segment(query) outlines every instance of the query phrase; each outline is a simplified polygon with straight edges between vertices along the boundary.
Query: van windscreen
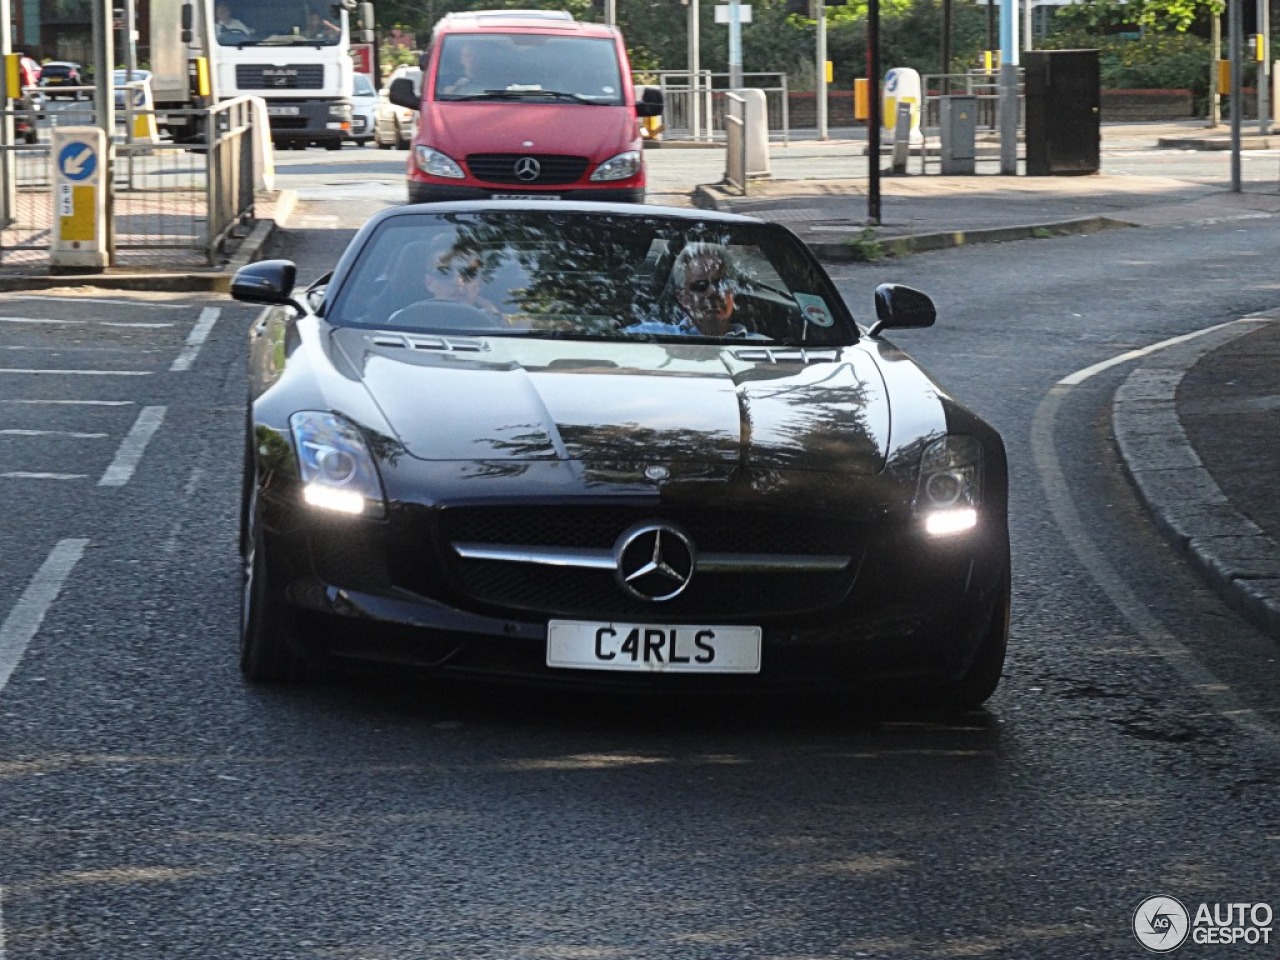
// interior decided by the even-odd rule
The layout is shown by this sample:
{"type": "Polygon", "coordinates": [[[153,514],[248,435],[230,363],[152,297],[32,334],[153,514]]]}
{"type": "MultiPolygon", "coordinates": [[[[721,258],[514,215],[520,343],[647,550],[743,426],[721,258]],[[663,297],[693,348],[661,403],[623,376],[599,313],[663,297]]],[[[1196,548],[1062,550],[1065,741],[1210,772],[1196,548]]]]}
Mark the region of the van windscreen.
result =
{"type": "Polygon", "coordinates": [[[444,37],[439,56],[433,97],[439,101],[476,100],[552,100],[621,106],[623,93],[616,48],[611,39],[524,33],[500,34],[451,34],[444,37]]]}

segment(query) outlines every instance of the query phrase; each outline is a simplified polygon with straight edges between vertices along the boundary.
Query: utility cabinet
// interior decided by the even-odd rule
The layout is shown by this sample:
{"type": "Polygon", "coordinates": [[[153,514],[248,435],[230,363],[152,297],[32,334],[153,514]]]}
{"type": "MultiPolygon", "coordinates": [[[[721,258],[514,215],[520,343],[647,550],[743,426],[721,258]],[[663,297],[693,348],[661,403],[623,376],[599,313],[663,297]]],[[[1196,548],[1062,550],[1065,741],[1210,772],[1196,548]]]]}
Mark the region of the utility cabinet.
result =
{"type": "Polygon", "coordinates": [[[1022,56],[1025,73],[1025,174],[1032,176],[1094,174],[1100,170],[1100,84],[1099,51],[1095,49],[1025,51],[1022,56]]]}
{"type": "Polygon", "coordinates": [[[940,172],[944,175],[973,175],[976,169],[976,127],[977,97],[968,95],[940,96],[940,172]]]}

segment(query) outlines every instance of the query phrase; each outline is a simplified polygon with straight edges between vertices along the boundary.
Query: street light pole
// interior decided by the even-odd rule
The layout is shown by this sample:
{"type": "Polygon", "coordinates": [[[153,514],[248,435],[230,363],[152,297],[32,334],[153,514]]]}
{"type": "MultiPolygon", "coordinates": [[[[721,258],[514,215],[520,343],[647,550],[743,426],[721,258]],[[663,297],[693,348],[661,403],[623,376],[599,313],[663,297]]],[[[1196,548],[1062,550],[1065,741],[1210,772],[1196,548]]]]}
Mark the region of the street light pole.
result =
{"type": "Polygon", "coordinates": [[[1269,135],[1271,115],[1270,90],[1271,75],[1270,42],[1270,21],[1269,0],[1257,0],[1257,41],[1260,47],[1257,58],[1257,106],[1259,129],[1261,135],[1269,135]]]}
{"type": "Polygon", "coordinates": [[[1243,37],[1242,14],[1242,0],[1228,0],[1228,41],[1230,62],[1230,172],[1231,192],[1241,192],[1241,124],[1242,102],[1242,41],[1243,37]]]}
{"type": "Polygon", "coordinates": [[[700,25],[699,0],[688,0],[688,56],[690,110],[689,114],[692,137],[696,141],[701,138],[701,94],[699,81],[700,65],[700,25]]]}
{"type": "Polygon", "coordinates": [[[866,34],[868,89],[869,100],[868,109],[868,222],[873,225],[881,224],[880,144],[881,118],[880,46],[879,29],[880,12],[878,0],[868,0],[868,16],[866,34]]]}

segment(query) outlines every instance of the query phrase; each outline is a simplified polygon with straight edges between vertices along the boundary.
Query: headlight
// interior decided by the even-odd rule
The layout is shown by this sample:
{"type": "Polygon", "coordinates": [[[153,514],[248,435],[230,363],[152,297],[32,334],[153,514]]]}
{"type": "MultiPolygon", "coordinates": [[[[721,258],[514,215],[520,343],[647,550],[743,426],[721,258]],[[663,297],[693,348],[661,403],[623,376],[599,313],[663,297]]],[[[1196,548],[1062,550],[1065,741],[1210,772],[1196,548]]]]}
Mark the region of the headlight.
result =
{"type": "Polygon", "coordinates": [[[641,154],[637,151],[629,151],[611,158],[600,165],[590,178],[592,182],[618,180],[630,178],[638,174],[641,169],[641,154]]]}
{"type": "Polygon", "coordinates": [[[423,145],[416,145],[415,150],[415,162],[419,170],[430,175],[449,178],[461,178],[465,176],[460,166],[448,156],[438,151],[423,145]]]}
{"type": "Polygon", "coordinates": [[[294,414],[289,420],[298,459],[305,502],[318,508],[372,517],[385,516],[385,502],[378,473],[364,440],[352,423],[330,413],[305,411],[294,414]]]}
{"type": "Polygon", "coordinates": [[[331,118],[346,119],[350,119],[352,115],[352,107],[350,103],[345,103],[339,102],[337,103],[331,103],[328,108],[328,113],[331,118]]]}
{"type": "Polygon", "coordinates": [[[929,444],[922,455],[915,510],[923,519],[926,531],[933,535],[945,535],[963,532],[976,526],[982,491],[982,446],[976,438],[965,436],[946,436],[929,444]]]}

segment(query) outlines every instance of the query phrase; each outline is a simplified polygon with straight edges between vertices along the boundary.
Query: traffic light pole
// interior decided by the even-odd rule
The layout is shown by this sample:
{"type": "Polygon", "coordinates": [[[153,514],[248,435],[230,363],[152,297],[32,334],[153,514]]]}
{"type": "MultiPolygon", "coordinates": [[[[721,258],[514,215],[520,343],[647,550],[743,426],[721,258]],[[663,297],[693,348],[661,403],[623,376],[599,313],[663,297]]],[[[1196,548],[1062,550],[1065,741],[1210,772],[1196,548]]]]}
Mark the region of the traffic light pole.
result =
{"type": "Polygon", "coordinates": [[[867,27],[866,34],[868,90],[869,97],[868,112],[868,223],[878,226],[881,222],[881,172],[880,168],[881,94],[881,76],[879,23],[880,17],[879,0],[868,0],[867,27]]]}

